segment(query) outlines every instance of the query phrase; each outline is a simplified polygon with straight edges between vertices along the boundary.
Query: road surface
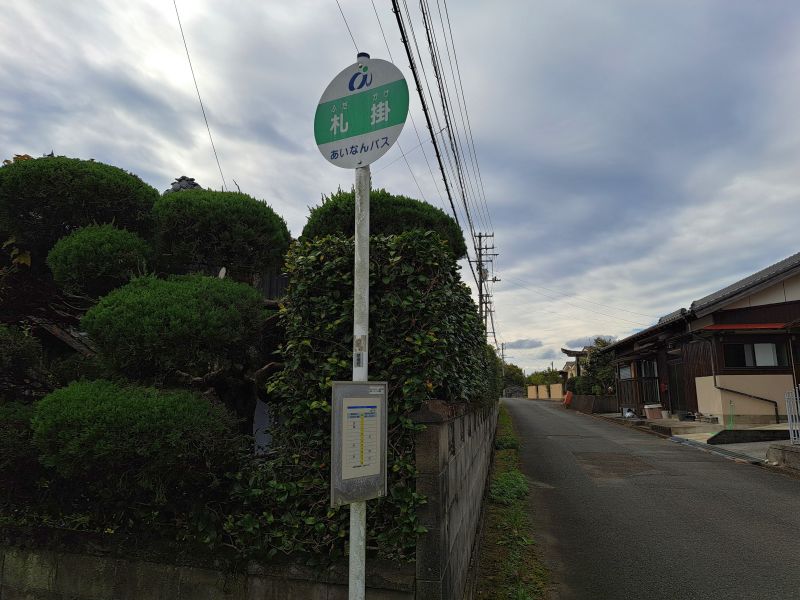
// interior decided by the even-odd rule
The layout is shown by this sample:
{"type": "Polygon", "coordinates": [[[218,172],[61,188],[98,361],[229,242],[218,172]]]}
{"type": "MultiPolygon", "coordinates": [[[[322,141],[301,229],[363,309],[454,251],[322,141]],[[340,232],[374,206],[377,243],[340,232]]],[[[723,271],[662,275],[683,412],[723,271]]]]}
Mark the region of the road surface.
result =
{"type": "Polygon", "coordinates": [[[542,556],[550,568],[553,582],[552,598],[560,600],[646,599],[697,600],[765,599],[774,600],[800,599],[800,480],[749,464],[742,464],[619,425],[563,409],[557,402],[505,399],[521,441],[520,453],[524,472],[534,484],[530,502],[542,556]]]}

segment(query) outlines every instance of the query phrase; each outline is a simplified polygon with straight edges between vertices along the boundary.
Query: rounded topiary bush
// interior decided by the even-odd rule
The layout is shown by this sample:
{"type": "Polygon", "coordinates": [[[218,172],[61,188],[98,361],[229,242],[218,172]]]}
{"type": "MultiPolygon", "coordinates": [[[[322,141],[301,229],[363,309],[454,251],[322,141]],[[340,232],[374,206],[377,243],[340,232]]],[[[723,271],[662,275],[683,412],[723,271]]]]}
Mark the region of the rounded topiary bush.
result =
{"type": "Polygon", "coordinates": [[[134,275],[142,273],[145,269],[151,251],[147,242],[135,234],[125,230],[118,229],[110,224],[86,226],[75,231],[58,241],[48,254],[46,262],[53,274],[54,280],[61,286],[69,291],[82,292],[96,297],[104,294],[130,280],[134,275]]]}
{"type": "Polygon", "coordinates": [[[273,271],[281,267],[291,239],[285,221],[265,203],[243,193],[191,189],[162,196],[156,201],[153,211],[156,224],[156,242],[162,268],[170,273],[203,272],[215,274],[223,266],[234,278],[273,271]]]}
{"type": "Polygon", "coordinates": [[[128,507],[140,502],[178,506],[202,495],[234,464],[241,438],[234,433],[235,421],[222,405],[186,391],[165,391],[141,387],[123,386],[104,380],[77,382],[53,392],[36,404],[32,420],[33,441],[39,452],[40,462],[62,480],[60,485],[93,496],[95,502],[124,500],[128,507]]]}
{"type": "Polygon", "coordinates": [[[159,193],[136,176],[116,167],[97,162],[63,157],[45,157],[39,159],[16,162],[0,168],[0,228],[15,236],[18,245],[31,251],[34,267],[42,265],[48,252],[57,241],[77,228],[96,223],[113,223],[118,227],[148,236],[151,228],[151,211],[159,193]]]}
{"type": "MultiPolygon", "coordinates": [[[[427,203],[400,195],[393,195],[382,189],[370,191],[370,231],[372,235],[383,234],[396,234],[415,229],[434,231],[447,241],[451,250],[458,259],[466,257],[467,251],[462,232],[456,221],[441,210],[427,203]]],[[[311,209],[310,215],[302,233],[302,238],[314,238],[330,235],[354,236],[355,192],[340,191],[323,199],[322,204],[311,209]]]]}
{"type": "Polygon", "coordinates": [[[137,379],[162,379],[178,371],[201,377],[214,370],[247,364],[251,350],[259,341],[262,327],[269,314],[263,305],[263,297],[250,286],[230,280],[197,275],[175,276],[165,280],[149,276],[138,278],[104,297],[85,314],[81,324],[100,348],[109,363],[124,374],[137,379]]]}

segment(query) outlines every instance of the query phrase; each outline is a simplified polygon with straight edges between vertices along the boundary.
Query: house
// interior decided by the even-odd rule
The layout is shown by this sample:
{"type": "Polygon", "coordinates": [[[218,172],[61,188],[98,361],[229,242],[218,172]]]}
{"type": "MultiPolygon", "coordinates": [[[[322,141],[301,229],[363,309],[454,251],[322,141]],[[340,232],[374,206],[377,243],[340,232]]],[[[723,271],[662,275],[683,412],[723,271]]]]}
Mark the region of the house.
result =
{"type": "Polygon", "coordinates": [[[567,361],[559,372],[563,378],[567,380],[573,378],[577,376],[577,369],[578,369],[576,361],[567,361]]]}
{"type": "Polygon", "coordinates": [[[656,324],[607,346],[603,351],[612,353],[617,375],[616,393],[621,407],[630,406],[641,415],[645,404],[659,404],[674,414],[696,413],[715,418],[721,423],[773,423],[787,420],[784,393],[798,384],[797,370],[800,360],[800,252],[692,303],[688,309],[682,308],[660,318],[656,324]]]}

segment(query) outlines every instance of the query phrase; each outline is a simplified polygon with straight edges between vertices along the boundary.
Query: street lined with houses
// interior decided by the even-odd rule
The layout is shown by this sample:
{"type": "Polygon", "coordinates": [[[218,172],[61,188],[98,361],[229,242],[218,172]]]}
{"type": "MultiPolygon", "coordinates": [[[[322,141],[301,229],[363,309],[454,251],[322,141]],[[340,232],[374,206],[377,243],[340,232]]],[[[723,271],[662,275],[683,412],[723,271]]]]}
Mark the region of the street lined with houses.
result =
{"type": "Polygon", "coordinates": [[[551,571],[553,599],[627,598],[670,599],[779,599],[800,598],[800,541],[800,515],[797,511],[800,479],[775,471],[745,464],[563,408],[559,402],[523,399],[505,399],[521,442],[522,470],[532,481],[530,502],[540,552],[551,571]]]}

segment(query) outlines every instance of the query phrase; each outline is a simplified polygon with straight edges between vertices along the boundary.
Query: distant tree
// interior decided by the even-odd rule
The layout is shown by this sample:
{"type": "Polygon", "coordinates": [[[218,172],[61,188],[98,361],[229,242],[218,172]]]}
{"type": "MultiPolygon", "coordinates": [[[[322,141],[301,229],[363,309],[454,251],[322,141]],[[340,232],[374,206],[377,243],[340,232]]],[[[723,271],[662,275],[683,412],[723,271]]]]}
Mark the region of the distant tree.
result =
{"type": "Polygon", "coordinates": [[[526,379],[527,385],[547,385],[561,382],[561,376],[558,371],[551,368],[548,369],[531,373],[526,379]]]}
{"type": "Polygon", "coordinates": [[[523,370],[518,366],[512,363],[506,363],[504,367],[503,388],[514,386],[525,386],[525,376],[523,370]]]}
{"type": "Polygon", "coordinates": [[[591,391],[595,394],[606,394],[609,388],[614,386],[615,380],[615,373],[611,354],[600,352],[605,348],[614,342],[613,338],[597,336],[591,346],[587,348],[588,352],[584,365],[582,374],[585,378],[590,380],[591,391]]]}

